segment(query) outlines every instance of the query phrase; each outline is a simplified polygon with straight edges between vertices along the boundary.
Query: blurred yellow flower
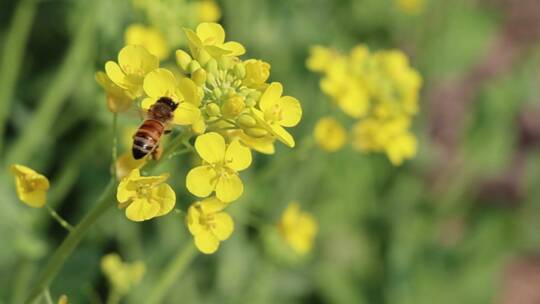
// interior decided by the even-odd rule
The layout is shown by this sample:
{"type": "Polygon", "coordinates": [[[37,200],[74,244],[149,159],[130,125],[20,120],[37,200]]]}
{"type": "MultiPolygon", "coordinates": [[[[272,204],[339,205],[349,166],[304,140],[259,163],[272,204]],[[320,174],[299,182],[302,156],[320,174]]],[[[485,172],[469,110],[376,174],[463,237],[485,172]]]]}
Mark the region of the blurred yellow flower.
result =
{"type": "MultiPolygon", "coordinates": [[[[307,62],[308,68],[312,70],[323,74],[320,84],[322,91],[333,99],[342,111],[352,117],[359,120],[353,129],[353,147],[360,151],[379,152],[385,153],[394,165],[399,165],[406,159],[412,158],[416,153],[416,140],[414,136],[409,130],[412,118],[418,112],[418,105],[419,93],[422,82],[420,74],[410,66],[406,54],[398,50],[385,50],[372,52],[364,45],[358,45],[352,49],[348,55],[341,54],[333,50],[318,46],[312,48],[310,57],[307,62]]],[[[321,124],[320,133],[325,129],[321,124]]],[[[321,135],[317,142],[322,143],[321,135]]]]}
{"type": "Polygon", "coordinates": [[[186,188],[193,194],[199,197],[206,197],[215,191],[216,197],[223,202],[231,202],[240,197],[243,192],[243,185],[238,172],[244,170],[250,166],[252,159],[250,150],[241,144],[238,140],[234,140],[227,145],[222,135],[214,132],[210,132],[197,137],[195,144],[196,151],[203,160],[203,164],[190,170],[187,175],[186,180],[186,188]]]}
{"type": "Polygon", "coordinates": [[[47,178],[28,167],[14,163],[10,168],[15,177],[16,190],[18,198],[23,202],[29,206],[39,208],[44,206],[46,202],[47,192],[50,186],[47,178]]]}
{"type": "Polygon", "coordinates": [[[108,280],[113,291],[120,295],[125,295],[142,280],[146,268],[143,262],[139,261],[131,263],[123,262],[118,254],[114,253],[110,253],[101,258],[101,269],[108,280]]]}
{"type": "Polygon", "coordinates": [[[295,252],[301,255],[305,255],[311,251],[318,228],[318,225],[314,217],[310,214],[306,212],[301,212],[299,202],[291,202],[284,212],[278,225],[279,232],[282,236],[295,252]]]}
{"type": "Polygon", "coordinates": [[[282,127],[292,127],[298,124],[302,116],[302,109],[299,102],[296,98],[289,96],[282,96],[283,88],[281,84],[273,81],[263,94],[260,100],[259,106],[260,110],[252,109],[253,112],[259,123],[280,140],[291,148],[295,146],[295,141],[291,134],[282,127]]]}
{"type": "Polygon", "coordinates": [[[199,107],[201,102],[201,98],[196,85],[190,78],[183,78],[178,81],[172,72],[163,68],[158,68],[149,73],[145,77],[143,86],[145,92],[148,97],[142,100],[141,105],[143,109],[148,110],[160,97],[168,97],[179,104],[174,113],[172,122],[179,125],[189,125],[197,122],[200,118],[201,113],[199,107]]]}
{"type": "Polygon", "coordinates": [[[402,164],[405,159],[409,159],[416,155],[417,143],[415,137],[408,131],[409,123],[405,118],[399,118],[385,121],[378,119],[367,119],[359,122],[353,127],[352,134],[352,142],[353,148],[363,151],[384,151],[387,155],[392,164],[397,166],[402,164]]]}
{"type": "Polygon", "coordinates": [[[142,86],[144,78],[147,74],[159,66],[159,62],[157,57],[151,54],[142,46],[128,45],[121,50],[118,55],[118,63],[109,60],[105,65],[105,70],[106,74],[113,83],[119,87],[125,90],[127,95],[133,99],[142,96],[142,86]]]}
{"type": "Polygon", "coordinates": [[[221,11],[219,7],[214,1],[210,0],[202,0],[195,3],[195,8],[197,12],[199,17],[199,21],[204,22],[214,22],[218,21],[221,17],[221,11]]]}
{"type": "Polygon", "coordinates": [[[138,159],[134,159],[131,152],[127,152],[118,157],[116,164],[116,171],[117,179],[121,180],[122,179],[127,176],[135,169],[140,169],[146,162],[146,158],[138,159]]]}
{"type": "Polygon", "coordinates": [[[190,29],[184,29],[187,37],[190,48],[193,54],[198,54],[200,50],[204,50],[213,57],[219,57],[224,55],[231,56],[239,56],[245,53],[245,48],[240,43],[232,41],[228,42],[225,42],[225,32],[221,25],[214,23],[202,23],[197,26],[196,32],[190,29]]]}
{"type": "Polygon", "coordinates": [[[119,203],[119,208],[126,208],[125,214],[127,218],[133,221],[142,221],[151,219],[155,217],[162,216],[168,213],[174,208],[176,200],[176,196],[174,191],[168,184],[164,183],[169,176],[166,174],[155,176],[141,176],[139,169],[134,169],[129,175],[123,178],[118,187],[117,192],[117,199],[119,203]]]}
{"type": "Polygon", "coordinates": [[[425,7],[425,1],[427,0],[394,0],[396,6],[403,12],[410,15],[417,15],[422,13],[425,7]]]}
{"type": "Polygon", "coordinates": [[[138,45],[143,47],[149,52],[154,55],[161,60],[167,58],[170,52],[167,42],[164,36],[157,28],[151,27],[147,27],[141,24],[131,24],[126,30],[124,36],[124,40],[126,45],[138,45]]]}
{"type": "Polygon", "coordinates": [[[215,197],[210,197],[195,203],[189,207],[186,218],[186,223],[190,232],[194,237],[194,241],[197,248],[202,252],[206,254],[214,253],[218,249],[220,242],[229,238],[234,229],[234,223],[230,215],[222,210],[228,205],[215,197]]]}
{"type": "Polygon", "coordinates": [[[327,151],[332,152],[336,151],[342,148],[346,141],[347,137],[346,131],[342,125],[338,121],[332,117],[322,117],[317,123],[314,130],[314,137],[317,144],[323,149],[327,151]]]}
{"type": "Polygon", "coordinates": [[[69,301],[67,295],[63,294],[59,297],[59,298],[57,303],[60,304],[69,304],[69,301]]]}
{"type": "Polygon", "coordinates": [[[114,113],[118,113],[123,112],[129,109],[133,103],[133,99],[129,96],[124,89],[118,86],[104,73],[104,72],[100,71],[95,74],[95,78],[98,83],[105,90],[107,102],[107,106],[109,110],[114,113]]]}

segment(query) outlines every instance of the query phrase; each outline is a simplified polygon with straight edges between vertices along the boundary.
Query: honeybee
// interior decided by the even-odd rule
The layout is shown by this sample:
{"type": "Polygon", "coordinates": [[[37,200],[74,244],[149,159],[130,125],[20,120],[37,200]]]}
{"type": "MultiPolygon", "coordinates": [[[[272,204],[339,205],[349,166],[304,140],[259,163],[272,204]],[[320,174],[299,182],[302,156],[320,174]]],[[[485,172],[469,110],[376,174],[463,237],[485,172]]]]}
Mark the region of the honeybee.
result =
{"type": "Polygon", "coordinates": [[[157,102],[153,104],[147,112],[147,117],[140,126],[133,137],[132,154],[135,159],[140,159],[151,153],[153,153],[159,145],[160,140],[163,134],[170,132],[166,130],[167,123],[172,120],[174,112],[179,104],[175,102],[170,98],[166,97],[161,97],[157,102]]]}

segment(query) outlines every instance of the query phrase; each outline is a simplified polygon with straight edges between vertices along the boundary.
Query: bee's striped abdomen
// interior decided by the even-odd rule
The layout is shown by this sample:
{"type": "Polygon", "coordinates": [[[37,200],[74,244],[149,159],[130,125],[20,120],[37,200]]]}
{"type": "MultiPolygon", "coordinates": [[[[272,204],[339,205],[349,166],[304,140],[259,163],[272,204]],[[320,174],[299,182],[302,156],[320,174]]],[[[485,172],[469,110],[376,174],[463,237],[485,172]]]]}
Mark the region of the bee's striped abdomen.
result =
{"type": "Polygon", "coordinates": [[[163,133],[165,128],[164,124],[157,120],[149,119],[144,121],[135,134],[133,138],[132,154],[135,159],[140,159],[150,153],[156,148],[163,133]]]}

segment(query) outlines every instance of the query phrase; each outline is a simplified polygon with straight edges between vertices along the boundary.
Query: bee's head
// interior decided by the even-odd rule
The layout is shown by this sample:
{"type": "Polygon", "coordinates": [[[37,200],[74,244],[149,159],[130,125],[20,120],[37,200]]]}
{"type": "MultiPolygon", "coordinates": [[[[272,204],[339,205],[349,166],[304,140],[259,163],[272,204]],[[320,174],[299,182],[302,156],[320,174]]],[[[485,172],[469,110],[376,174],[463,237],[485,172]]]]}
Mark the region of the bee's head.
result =
{"type": "Polygon", "coordinates": [[[176,110],[177,106],[178,108],[178,103],[174,102],[171,98],[167,97],[162,97],[158,99],[157,103],[163,104],[169,107],[171,110],[172,111],[176,110]]]}

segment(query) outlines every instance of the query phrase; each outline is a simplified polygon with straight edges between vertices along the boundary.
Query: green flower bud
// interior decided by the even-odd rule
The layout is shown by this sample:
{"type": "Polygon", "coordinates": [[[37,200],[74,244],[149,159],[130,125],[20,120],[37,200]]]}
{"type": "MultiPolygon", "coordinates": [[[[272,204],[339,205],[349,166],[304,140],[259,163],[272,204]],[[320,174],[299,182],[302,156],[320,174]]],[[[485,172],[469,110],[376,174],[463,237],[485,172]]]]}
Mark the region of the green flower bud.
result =
{"type": "Polygon", "coordinates": [[[234,73],[237,78],[242,79],[246,76],[246,71],[245,66],[241,63],[239,63],[235,65],[233,71],[234,73]]]}
{"type": "Polygon", "coordinates": [[[206,82],[207,74],[205,70],[201,68],[192,73],[191,78],[197,85],[201,86],[206,82]]]}
{"type": "Polygon", "coordinates": [[[263,137],[268,135],[268,131],[264,129],[260,128],[249,128],[244,130],[244,132],[248,135],[252,137],[258,138],[263,137]]]}
{"type": "Polygon", "coordinates": [[[248,107],[252,107],[256,106],[256,102],[257,103],[255,99],[251,98],[248,96],[245,100],[246,106],[248,107]]]}
{"type": "Polygon", "coordinates": [[[216,103],[210,103],[206,105],[205,108],[206,113],[211,117],[218,116],[221,114],[221,111],[219,107],[216,103]]]}
{"type": "Polygon", "coordinates": [[[193,73],[197,70],[202,68],[201,67],[198,61],[194,60],[192,60],[188,66],[187,70],[189,73],[193,73]]]}
{"type": "Polygon", "coordinates": [[[216,98],[219,99],[223,96],[222,90],[220,88],[216,87],[213,89],[213,93],[216,98]]]}
{"type": "Polygon", "coordinates": [[[217,86],[216,78],[214,74],[210,73],[207,73],[206,78],[207,78],[207,82],[211,85],[215,87],[217,86]]]}
{"type": "Polygon", "coordinates": [[[204,66],[205,65],[209,62],[212,58],[209,53],[205,50],[204,49],[200,51],[199,54],[198,58],[197,58],[200,64],[204,66]]]}
{"type": "Polygon", "coordinates": [[[188,67],[192,60],[191,56],[186,52],[182,50],[178,50],[175,52],[176,62],[182,73],[187,73],[188,71],[188,67]]]}
{"type": "Polygon", "coordinates": [[[222,112],[224,117],[227,118],[232,118],[236,117],[244,110],[245,106],[244,98],[243,97],[238,95],[234,95],[234,96],[229,97],[225,102],[222,107],[222,112]]]}
{"type": "Polygon", "coordinates": [[[212,58],[206,64],[206,69],[208,73],[216,75],[218,74],[218,64],[216,60],[212,58]]]}
{"type": "Polygon", "coordinates": [[[256,126],[256,121],[254,118],[247,114],[242,114],[237,118],[237,122],[241,127],[246,128],[251,128],[255,126],[256,126]]]}

